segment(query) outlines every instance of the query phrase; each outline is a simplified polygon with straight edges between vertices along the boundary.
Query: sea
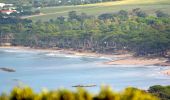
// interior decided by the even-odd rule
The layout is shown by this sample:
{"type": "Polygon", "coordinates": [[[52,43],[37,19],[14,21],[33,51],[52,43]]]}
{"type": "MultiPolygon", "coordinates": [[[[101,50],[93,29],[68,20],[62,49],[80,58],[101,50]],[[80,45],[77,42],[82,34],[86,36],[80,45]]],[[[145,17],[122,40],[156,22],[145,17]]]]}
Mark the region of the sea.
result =
{"type": "Polygon", "coordinates": [[[57,52],[38,50],[31,49],[15,48],[0,48],[0,68],[8,68],[15,69],[17,72],[7,72],[0,70],[0,93],[4,92],[9,93],[14,87],[18,86],[22,87],[27,86],[31,87],[35,92],[39,92],[44,89],[53,90],[64,88],[72,90],[77,90],[72,86],[81,85],[97,85],[93,87],[85,87],[85,89],[91,92],[98,92],[102,86],[109,86],[115,91],[121,91],[127,87],[135,87],[141,89],[147,90],[150,86],[157,85],[170,85],[170,77],[161,73],[161,71],[168,69],[168,67],[162,66],[153,66],[131,65],[107,65],[102,63],[104,62],[118,59],[113,56],[113,58],[101,57],[96,57],[88,55],[86,56],[80,56],[62,52],[57,52]]]}

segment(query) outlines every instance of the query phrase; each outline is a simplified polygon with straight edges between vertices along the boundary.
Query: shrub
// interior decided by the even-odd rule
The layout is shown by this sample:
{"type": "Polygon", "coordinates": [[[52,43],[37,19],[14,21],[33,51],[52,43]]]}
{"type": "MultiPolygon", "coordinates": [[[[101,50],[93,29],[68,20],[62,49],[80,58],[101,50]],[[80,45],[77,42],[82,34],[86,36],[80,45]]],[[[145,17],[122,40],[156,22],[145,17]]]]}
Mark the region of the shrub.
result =
{"type": "Polygon", "coordinates": [[[98,93],[100,94],[94,95],[89,93],[85,90],[81,88],[78,88],[77,91],[71,91],[64,89],[62,89],[54,91],[43,91],[39,93],[34,93],[32,89],[28,87],[23,88],[15,87],[11,92],[9,95],[2,93],[0,97],[0,100],[159,100],[159,99],[144,91],[134,88],[130,88],[130,87],[126,89],[122,92],[118,93],[117,92],[113,92],[109,87],[102,87],[100,92],[98,93]]]}
{"type": "Polygon", "coordinates": [[[170,100],[170,86],[164,86],[157,85],[150,87],[148,91],[154,95],[160,97],[161,99],[162,100],[170,100]]]}
{"type": "Polygon", "coordinates": [[[169,15],[159,10],[155,12],[157,17],[169,17],[169,15]]]}

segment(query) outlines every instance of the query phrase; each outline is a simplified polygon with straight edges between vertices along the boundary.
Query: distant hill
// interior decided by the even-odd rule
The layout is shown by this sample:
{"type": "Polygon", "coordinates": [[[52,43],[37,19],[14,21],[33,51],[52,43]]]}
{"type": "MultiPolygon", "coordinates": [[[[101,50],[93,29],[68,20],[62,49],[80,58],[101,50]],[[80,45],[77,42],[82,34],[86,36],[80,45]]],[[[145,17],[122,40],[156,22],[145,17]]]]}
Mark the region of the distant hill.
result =
{"type": "Polygon", "coordinates": [[[37,16],[31,16],[28,18],[35,20],[39,20],[39,19],[43,20],[56,19],[58,15],[59,16],[67,16],[68,12],[73,10],[79,12],[79,13],[83,12],[88,14],[91,15],[98,16],[99,14],[106,13],[111,13],[116,12],[123,9],[123,10],[127,10],[127,11],[131,10],[135,8],[140,8],[149,14],[154,14],[155,11],[160,10],[165,12],[169,14],[170,14],[170,0],[136,0],[124,0],[120,1],[108,2],[103,3],[89,4],[84,5],[70,6],[51,7],[47,7],[39,9],[41,10],[41,14],[37,16]]]}
{"type": "Polygon", "coordinates": [[[27,4],[32,2],[32,0],[0,0],[0,3],[6,3],[19,4],[19,3],[22,4],[27,4]]]}

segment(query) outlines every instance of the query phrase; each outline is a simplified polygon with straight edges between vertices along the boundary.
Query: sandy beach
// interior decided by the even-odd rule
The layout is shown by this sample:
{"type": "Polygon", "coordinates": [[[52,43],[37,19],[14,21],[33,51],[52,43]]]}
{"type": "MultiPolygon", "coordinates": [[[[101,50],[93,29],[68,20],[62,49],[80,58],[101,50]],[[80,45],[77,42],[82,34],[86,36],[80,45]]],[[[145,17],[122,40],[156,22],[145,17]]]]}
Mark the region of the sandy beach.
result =
{"type": "Polygon", "coordinates": [[[33,50],[45,52],[56,53],[61,53],[73,55],[79,56],[83,56],[96,57],[104,57],[113,58],[114,56],[114,58],[118,56],[116,56],[108,54],[103,54],[97,53],[86,51],[77,51],[72,49],[68,49],[54,48],[34,48],[19,46],[0,46],[0,48],[9,48],[18,49],[33,50]]]}
{"type": "Polygon", "coordinates": [[[168,70],[167,70],[160,72],[166,75],[170,76],[170,69],[168,70]]]}
{"type": "Polygon", "coordinates": [[[129,57],[125,56],[123,57],[122,57],[117,60],[110,61],[108,62],[104,62],[104,64],[113,65],[142,65],[147,66],[151,65],[166,66],[170,66],[170,62],[168,65],[167,61],[169,61],[165,58],[151,58],[139,57],[127,56],[129,57]]]}
{"type": "Polygon", "coordinates": [[[120,54],[122,53],[116,54],[104,54],[91,52],[85,51],[78,51],[70,49],[66,49],[54,48],[34,48],[18,46],[4,46],[0,47],[1,48],[11,48],[18,49],[35,50],[44,52],[57,53],[61,53],[74,55],[78,56],[82,56],[99,57],[106,57],[111,59],[116,58],[116,60],[106,61],[108,62],[103,62],[103,64],[112,65],[142,65],[147,66],[151,65],[164,66],[170,66],[170,61],[169,63],[167,58],[160,57],[155,58],[139,57],[134,57],[133,54],[129,53],[120,54]]]}

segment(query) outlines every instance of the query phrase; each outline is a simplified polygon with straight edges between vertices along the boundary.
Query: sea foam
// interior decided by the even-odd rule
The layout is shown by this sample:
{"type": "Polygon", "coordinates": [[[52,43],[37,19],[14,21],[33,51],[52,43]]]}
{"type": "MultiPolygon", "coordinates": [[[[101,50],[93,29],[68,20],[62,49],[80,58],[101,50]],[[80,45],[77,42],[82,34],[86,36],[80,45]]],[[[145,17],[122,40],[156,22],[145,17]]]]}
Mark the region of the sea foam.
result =
{"type": "Polygon", "coordinates": [[[81,56],[74,55],[68,54],[55,53],[48,53],[44,55],[47,55],[45,56],[54,57],[59,57],[72,58],[81,58],[81,56]]]}

